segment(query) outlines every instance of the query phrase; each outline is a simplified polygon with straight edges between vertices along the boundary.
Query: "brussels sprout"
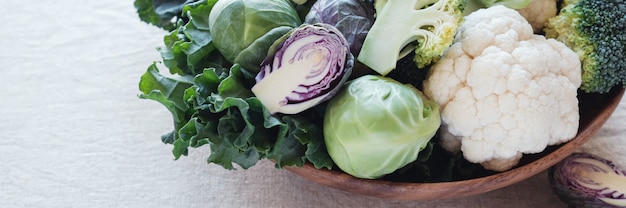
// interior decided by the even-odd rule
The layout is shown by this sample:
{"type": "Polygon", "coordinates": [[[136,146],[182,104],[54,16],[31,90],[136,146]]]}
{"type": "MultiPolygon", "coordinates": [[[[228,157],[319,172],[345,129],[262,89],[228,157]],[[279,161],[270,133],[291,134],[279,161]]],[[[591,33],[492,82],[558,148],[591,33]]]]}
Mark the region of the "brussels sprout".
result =
{"type": "Polygon", "coordinates": [[[256,74],[260,69],[260,64],[266,56],[268,48],[279,38],[302,23],[297,13],[290,0],[219,0],[214,6],[209,15],[209,22],[210,32],[216,48],[221,52],[228,61],[239,64],[244,69],[251,74],[256,74]]]}
{"type": "Polygon", "coordinates": [[[437,131],[441,123],[438,105],[433,101],[429,100],[418,90],[411,85],[404,85],[392,79],[374,75],[366,75],[348,82],[329,102],[325,114],[323,128],[326,145],[330,156],[340,169],[353,176],[360,178],[374,179],[393,172],[416,160],[420,151],[425,147],[437,131]]]}
{"type": "Polygon", "coordinates": [[[626,171],[620,170],[608,160],[586,153],[574,153],[565,159],[549,169],[549,180],[555,193],[566,203],[571,207],[626,207],[626,171]]]}
{"type": "Polygon", "coordinates": [[[321,23],[312,25],[305,24],[288,33],[277,41],[270,49],[268,58],[262,62],[262,69],[256,76],[257,83],[251,89],[255,95],[272,114],[278,112],[288,114],[296,114],[327,100],[336,93],[349,77],[354,61],[354,57],[349,51],[347,42],[340,32],[331,25],[321,23]]]}

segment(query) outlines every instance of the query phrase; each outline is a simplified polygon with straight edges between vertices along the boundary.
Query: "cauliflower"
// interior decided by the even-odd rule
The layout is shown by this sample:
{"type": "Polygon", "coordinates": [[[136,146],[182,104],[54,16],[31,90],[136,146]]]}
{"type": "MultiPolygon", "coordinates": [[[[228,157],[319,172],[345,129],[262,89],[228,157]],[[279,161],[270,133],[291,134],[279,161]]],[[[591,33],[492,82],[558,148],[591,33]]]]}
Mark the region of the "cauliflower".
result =
{"type": "Polygon", "coordinates": [[[571,140],[577,133],[579,121],[577,90],[581,83],[581,65],[577,55],[563,44],[553,39],[547,39],[543,36],[533,34],[533,29],[526,19],[516,11],[503,6],[495,6],[485,9],[481,9],[467,16],[458,33],[453,44],[446,52],[445,56],[432,67],[429,76],[424,83],[424,91],[427,96],[440,104],[442,123],[440,143],[444,149],[453,152],[462,151],[464,157],[470,162],[479,163],[488,170],[503,171],[510,169],[518,163],[523,154],[537,153],[542,151],[549,145],[554,145],[571,140]]]}
{"type": "Polygon", "coordinates": [[[533,28],[534,32],[537,33],[541,32],[549,19],[557,15],[557,0],[532,0],[526,7],[518,10],[519,13],[525,18],[526,18],[533,28]]]}

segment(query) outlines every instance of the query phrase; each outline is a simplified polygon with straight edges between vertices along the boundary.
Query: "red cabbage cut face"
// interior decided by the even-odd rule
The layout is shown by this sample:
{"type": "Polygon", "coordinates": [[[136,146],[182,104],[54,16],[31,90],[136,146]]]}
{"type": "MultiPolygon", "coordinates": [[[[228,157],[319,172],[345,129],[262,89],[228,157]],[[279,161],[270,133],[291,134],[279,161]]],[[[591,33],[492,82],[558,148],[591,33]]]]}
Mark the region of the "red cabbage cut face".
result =
{"type": "Polygon", "coordinates": [[[334,26],[326,24],[305,24],[277,40],[271,48],[268,56],[261,65],[261,70],[256,77],[257,83],[253,86],[252,91],[255,95],[271,113],[295,114],[312,107],[328,99],[336,93],[339,87],[343,85],[349,76],[354,63],[354,56],[350,53],[346,39],[334,26]]]}
{"type": "Polygon", "coordinates": [[[555,193],[566,203],[572,207],[626,207],[626,172],[613,165],[611,161],[592,155],[585,153],[574,153],[565,159],[549,169],[549,176],[550,182],[555,193]]]}

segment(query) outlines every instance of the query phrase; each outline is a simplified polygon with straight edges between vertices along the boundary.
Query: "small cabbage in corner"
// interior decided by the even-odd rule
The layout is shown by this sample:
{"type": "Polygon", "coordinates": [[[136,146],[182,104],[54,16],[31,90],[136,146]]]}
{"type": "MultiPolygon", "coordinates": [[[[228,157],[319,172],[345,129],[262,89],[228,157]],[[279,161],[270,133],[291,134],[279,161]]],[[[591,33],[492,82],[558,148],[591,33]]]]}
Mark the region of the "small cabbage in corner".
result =
{"type": "Polygon", "coordinates": [[[355,177],[372,179],[381,177],[397,170],[416,160],[420,151],[424,149],[439,128],[441,123],[438,104],[428,99],[418,90],[410,85],[402,84],[392,79],[374,75],[365,75],[347,83],[328,104],[324,119],[324,136],[329,155],[341,170],[355,177]]]}
{"type": "Polygon", "coordinates": [[[618,169],[611,161],[586,153],[574,153],[565,159],[549,169],[549,179],[555,193],[566,203],[571,207],[626,207],[626,171],[618,169]]]}

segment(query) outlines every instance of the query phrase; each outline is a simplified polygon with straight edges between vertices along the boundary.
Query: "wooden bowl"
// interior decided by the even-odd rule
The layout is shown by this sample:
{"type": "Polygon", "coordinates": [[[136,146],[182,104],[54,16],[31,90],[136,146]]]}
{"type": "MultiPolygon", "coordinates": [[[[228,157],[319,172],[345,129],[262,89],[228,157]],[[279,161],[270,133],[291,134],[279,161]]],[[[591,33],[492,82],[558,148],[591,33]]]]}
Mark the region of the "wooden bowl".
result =
{"type": "Polygon", "coordinates": [[[284,167],[290,172],[320,184],[349,192],[375,197],[408,200],[429,200],[461,197],[479,194],[505,187],[521,181],[535,175],[557,163],[572,153],[600,129],[617,107],[624,93],[624,87],[616,87],[606,94],[595,94],[579,93],[580,121],[579,130],[577,136],[568,142],[560,145],[548,147],[542,154],[525,155],[517,166],[509,171],[478,176],[474,178],[445,182],[422,183],[404,182],[399,182],[391,180],[372,180],[355,178],[335,168],[331,170],[314,168],[311,164],[307,164],[302,167],[284,167]]]}

